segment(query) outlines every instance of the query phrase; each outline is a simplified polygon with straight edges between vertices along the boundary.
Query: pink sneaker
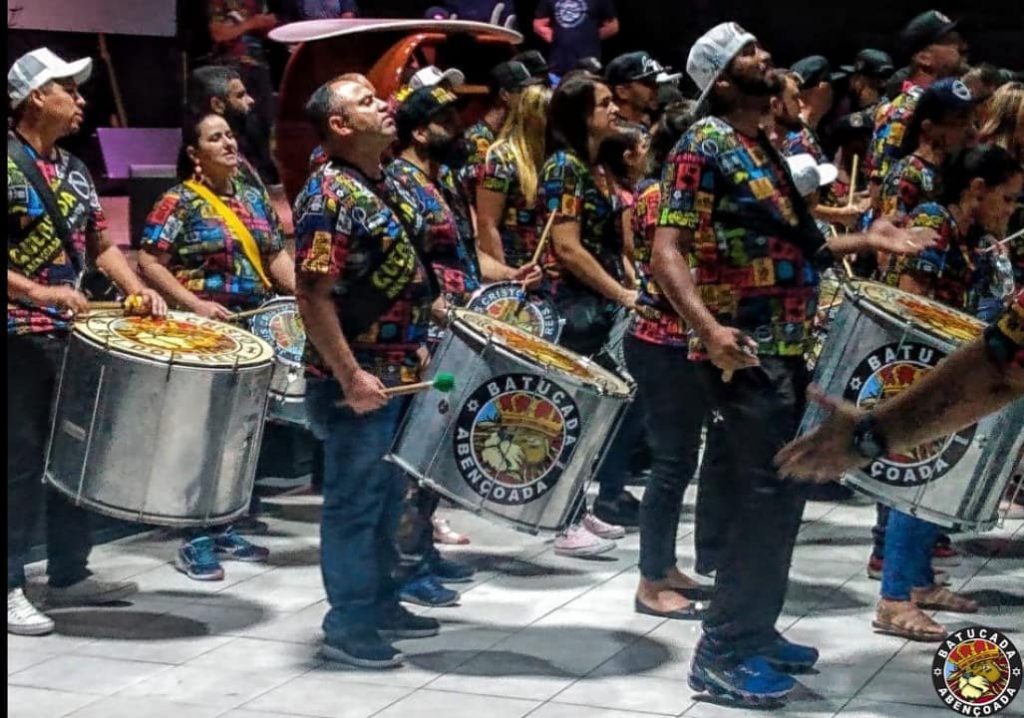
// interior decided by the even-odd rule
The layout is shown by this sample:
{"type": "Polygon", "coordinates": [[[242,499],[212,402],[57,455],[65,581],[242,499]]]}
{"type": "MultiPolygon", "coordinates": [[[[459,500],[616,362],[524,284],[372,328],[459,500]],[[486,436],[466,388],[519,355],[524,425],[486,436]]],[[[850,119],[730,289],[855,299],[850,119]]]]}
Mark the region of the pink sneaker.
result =
{"type": "Polygon", "coordinates": [[[616,546],[615,542],[596,536],[580,524],[571,527],[556,537],[554,544],[555,553],[559,555],[577,557],[591,557],[600,555],[613,550],[616,546]]]}
{"type": "Polygon", "coordinates": [[[582,522],[583,527],[588,531],[596,536],[604,539],[613,540],[624,538],[626,534],[625,528],[621,526],[609,523],[602,520],[592,513],[587,512],[584,515],[582,522]]]}

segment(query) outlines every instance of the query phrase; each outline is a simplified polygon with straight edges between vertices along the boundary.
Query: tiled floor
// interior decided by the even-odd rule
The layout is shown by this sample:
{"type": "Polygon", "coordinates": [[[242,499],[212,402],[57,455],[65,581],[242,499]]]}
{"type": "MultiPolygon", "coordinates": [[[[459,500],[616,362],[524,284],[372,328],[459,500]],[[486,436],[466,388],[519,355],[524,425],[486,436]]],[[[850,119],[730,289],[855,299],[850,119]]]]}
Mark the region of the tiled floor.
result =
{"type": "MultiPolygon", "coordinates": [[[[388,672],[365,672],[325,662],[316,654],[320,623],[325,609],[318,565],[316,524],[272,519],[273,535],[263,541],[275,551],[269,565],[228,564],[226,581],[210,584],[190,582],[168,564],[176,545],[153,534],[99,547],[93,553],[94,569],[139,581],[141,594],[121,607],[57,611],[57,633],[41,638],[8,637],[8,714],[17,718],[287,718],[392,718],[638,718],[656,716],[707,718],[758,714],[694,699],[684,680],[687,667],[698,626],[633,613],[638,537],[631,534],[607,560],[587,562],[554,556],[548,540],[520,535],[460,511],[450,510],[453,526],[472,535],[473,545],[454,550],[479,568],[477,579],[465,588],[461,607],[430,611],[445,623],[440,637],[399,644],[409,657],[406,667],[388,672]]],[[[915,718],[948,715],[930,687],[931,648],[873,634],[869,624],[878,585],[863,575],[874,508],[862,502],[850,504],[809,504],[793,568],[789,600],[780,625],[792,639],[818,644],[823,653],[819,674],[804,677],[788,706],[774,715],[915,718]]],[[[971,554],[952,573],[954,584],[981,599],[984,611],[971,622],[1007,629],[1024,648],[1024,525],[1018,520],[982,537],[978,545],[1016,535],[1015,558],[993,559],[971,554]]],[[[681,525],[678,553],[684,571],[692,567],[692,524],[681,525]]],[[[1024,716],[1022,699],[1003,715],[1024,716]]],[[[941,616],[950,628],[965,624],[956,617],[941,616]]]]}

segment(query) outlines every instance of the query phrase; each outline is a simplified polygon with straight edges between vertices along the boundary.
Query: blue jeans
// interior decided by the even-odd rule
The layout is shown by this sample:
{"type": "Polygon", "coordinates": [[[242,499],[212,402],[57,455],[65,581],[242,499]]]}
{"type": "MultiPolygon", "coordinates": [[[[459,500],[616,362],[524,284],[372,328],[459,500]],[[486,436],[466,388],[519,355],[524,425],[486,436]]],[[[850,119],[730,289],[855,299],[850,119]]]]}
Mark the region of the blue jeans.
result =
{"type": "Polygon", "coordinates": [[[380,410],[359,416],[348,408],[335,405],[341,397],[340,387],[334,379],[310,379],[307,384],[307,405],[313,434],[324,443],[323,505],[321,527],[321,570],[330,608],[323,622],[325,638],[339,637],[354,630],[375,627],[382,613],[397,605],[399,588],[394,576],[400,560],[396,540],[407,483],[403,473],[397,466],[382,460],[390,447],[408,403],[406,399],[393,400],[380,410]]]}
{"type": "Polygon", "coordinates": [[[906,601],[910,599],[911,589],[931,586],[934,582],[934,575],[931,566],[932,550],[940,530],[936,525],[893,509],[889,511],[886,538],[881,594],[883,598],[896,601],[906,601]]]}

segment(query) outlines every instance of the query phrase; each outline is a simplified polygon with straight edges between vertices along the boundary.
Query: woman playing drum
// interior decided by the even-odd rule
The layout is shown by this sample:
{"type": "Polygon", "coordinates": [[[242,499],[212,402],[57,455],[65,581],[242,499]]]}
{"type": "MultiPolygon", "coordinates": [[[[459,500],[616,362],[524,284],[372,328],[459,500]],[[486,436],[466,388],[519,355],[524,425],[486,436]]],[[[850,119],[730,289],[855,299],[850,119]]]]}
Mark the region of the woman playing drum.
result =
{"type": "MultiPolygon", "coordinates": [[[[935,230],[940,235],[937,245],[916,257],[902,257],[891,265],[885,277],[887,282],[906,291],[930,297],[962,311],[976,313],[979,307],[979,249],[975,238],[978,231],[1003,236],[1024,180],[1021,166],[1002,148],[986,145],[964,152],[950,163],[943,178],[943,201],[919,205],[907,218],[908,226],[935,230]]],[[[946,628],[933,621],[923,610],[941,610],[963,613],[977,612],[977,603],[936,585],[930,563],[931,551],[939,530],[935,525],[893,509],[888,519],[881,594],[874,625],[877,630],[913,640],[940,641],[947,633],[946,628]]]]}
{"type": "MultiPolygon", "coordinates": [[[[557,213],[550,233],[560,275],[553,289],[553,300],[566,321],[560,343],[581,355],[595,355],[604,347],[621,310],[635,307],[637,293],[624,287],[623,240],[608,179],[596,163],[600,143],[617,131],[618,111],[608,87],[598,78],[583,73],[562,81],[552,98],[548,129],[548,158],[541,170],[538,225],[546,221],[551,213],[557,213]]],[[[605,517],[628,514],[635,526],[638,502],[623,489],[630,447],[613,439],[597,478],[601,488],[598,507],[605,517]]],[[[588,556],[612,550],[615,545],[608,538],[623,536],[623,529],[585,514],[583,504],[578,513],[582,520],[556,539],[555,552],[578,556],[588,556]]]]}
{"type": "MultiPolygon", "coordinates": [[[[237,173],[239,158],[237,142],[227,122],[219,115],[207,114],[190,119],[183,128],[183,142],[178,164],[178,175],[182,182],[166,192],[158,201],[147,220],[139,256],[140,272],[169,302],[208,318],[227,320],[234,311],[253,309],[270,297],[273,289],[290,295],[295,293],[294,264],[283,248],[283,230],[264,190],[241,183],[237,173]]],[[[193,531],[177,553],[176,567],[196,580],[221,580],[224,573],[217,556],[249,561],[264,561],[270,552],[251,544],[229,528],[215,532],[193,531]]]]}

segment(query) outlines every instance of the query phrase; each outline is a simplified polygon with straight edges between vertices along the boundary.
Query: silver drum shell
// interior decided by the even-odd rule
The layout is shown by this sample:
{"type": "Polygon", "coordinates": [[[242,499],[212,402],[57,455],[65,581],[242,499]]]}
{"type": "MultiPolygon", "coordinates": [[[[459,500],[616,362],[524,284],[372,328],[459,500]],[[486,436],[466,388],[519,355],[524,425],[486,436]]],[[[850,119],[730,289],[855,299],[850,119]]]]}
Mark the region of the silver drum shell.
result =
{"type": "MultiPolygon", "coordinates": [[[[886,475],[887,462],[875,461],[864,468],[851,471],[844,476],[844,483],[885,505],[955,531],[982,532],[997,526],[999,501],[1012,475],[1015,461],[1024,443],[1024,399],[1018,401],[979,421],[972,439],[952,468],[931,481],[906,486],[886,475]]],[[[872,304],[863,301],[856,291],[847,287],[845,302],[840,306],[817,364],[814,379],[828,395],[842,396],[849,386],[860,363],[885,345],[911,343],[931,347],[940,359],[956,349],[953,343],[944,341],[888,315],[872,304]]],[[[824,410],[811,403],[803,417],[799,434],[805,434],[824,420],[824,410]]]]}
{"type": "Polygon", "coordinates": [[[245,513],[251,499],[273,366],[272,361],[243,368],[201,368],[163,363],[109,352],[73,333],[69,340],[58,391],[45,470],[45,481],[82,507],[120,519],[170,527],[206,526],[229,522],[245,513]]]}
{"type": "Polygon", "coordinates": [[[593,477],[632,398],[632,393],[614,394],[603,391],[594,385],[567,374],[539,366],[497,344],[483,340],[455,325],[445,335],[430,365],[430,376],[444,371],[457,377],[456,388],[446,395],[432,389],[415,395],[386,460],[393,462],[428,487],[464,508],[527,533],[558,533],[569,525],[577,501],[593,477]],[[454,445],[460,411],[472,394],[494,377],[509,374],[525,374],[553,382],[573,398],[581,421],[579,439],[572,454],[552,488],[533,500],[519,505],[508,505],[491,499],[474,489],[461,473],[454,445]]]}

